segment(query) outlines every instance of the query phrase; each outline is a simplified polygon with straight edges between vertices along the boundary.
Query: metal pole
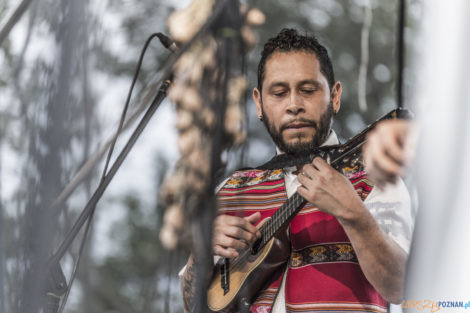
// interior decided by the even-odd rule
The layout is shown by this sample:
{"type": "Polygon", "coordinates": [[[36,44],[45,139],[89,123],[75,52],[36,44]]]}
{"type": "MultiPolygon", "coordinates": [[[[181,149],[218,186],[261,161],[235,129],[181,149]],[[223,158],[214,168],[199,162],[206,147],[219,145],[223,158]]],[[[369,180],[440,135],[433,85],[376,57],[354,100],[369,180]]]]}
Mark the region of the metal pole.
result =
{"type": "Polygon", "coordinates": [[[4,313],[5,312],[4,295],[4,277],[3,272],[4,264],[3,259],[4,261],[3,246],[3,207],[2,186],[2,182],[1,178],[2,174],[2,139],[0,136],[0,313],[4,313]]]}
{"type": "Polygon", "coordinates": [[[29,6],[31,4],[32,0],[23,0],[19,5],[12,15],[1,30],[0,31],[0,47],[3,42],[8,36],[11,30],[19,20],[25,12],[29,6]]]}

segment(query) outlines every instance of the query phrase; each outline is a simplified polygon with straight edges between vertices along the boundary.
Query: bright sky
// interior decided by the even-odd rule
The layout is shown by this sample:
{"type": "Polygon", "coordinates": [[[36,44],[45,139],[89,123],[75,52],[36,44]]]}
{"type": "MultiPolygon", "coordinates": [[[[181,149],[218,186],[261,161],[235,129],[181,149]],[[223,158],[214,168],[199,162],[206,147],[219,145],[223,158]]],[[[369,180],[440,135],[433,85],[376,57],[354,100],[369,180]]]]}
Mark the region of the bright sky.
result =
{"type": "MultiPolygon", "coordinates": [[[[172,104],[164,101],[137,142],[133,150],[125,161],[113,180],[100,203],[105,205],[99,205],[97,211],[96,226],[97,238],[94,244],[96,256],[102,256],[107,254],[111,248],[107,243],[107,234],[114,221],[120,218],[124,213],[118,202],[109,200],[130,193],[141,199],[144,208],[153,208],[157,191],[155,187],[156,173],[154,167],[155,156],[160,153],[170,160],[176,160],[178,156],[176,141],[177,134],[174,128],[175,117],[172,104]]],[[[97,140],[102,142],[115,132],[132,78],[110,78],[99,73],[92,76],[93,89],[99,100],[97,112],[99,121],[103,130],[101,138],[97,140]]],[[[20,183],[21,173],[25,161],[23,157],[16,155],[15,150],[3,142],[1,148],[1,201],[6,202],[12,198],[20,183]]],[[[27,51],[24,64],[32,64],[38,57],[50,63],[57,61],[53,53],[54,42],[48,33],[43,24],[39,23],[27,51]]],[[[127,51],[123,32],[120,26],[120,17],[106,9],[107,1],[95,1],[91,3],[104,28],[111,34],[109,44],[120,51],[127,51]]],[[[12,41],[12,51],[18,55],[21,50],[27,31],[28,19],[24,18],[19,21],[10,34],[12,41]]],[[[121,135],[113,154],[116,156],[131,133],[127,131],[121,135]]],[[[11,96],[3,93],[0,97],[0,109],[5,110],[9,108],[8,103],[11,96]]],[[[189,1],[174,1],[178,7],[189,1]]],[[[83,201],[83,198],[77,198],[76,201],[83,201]]],[[[86,204],[76,203],[78,207],[86,204]]],[[[134,96],[140,91],[135,89],[134,96]]],[[[102,164],[97,167],[101,170],[102,164]]],[[[135,129],[136,124],[130,128],[135,129]]]]}

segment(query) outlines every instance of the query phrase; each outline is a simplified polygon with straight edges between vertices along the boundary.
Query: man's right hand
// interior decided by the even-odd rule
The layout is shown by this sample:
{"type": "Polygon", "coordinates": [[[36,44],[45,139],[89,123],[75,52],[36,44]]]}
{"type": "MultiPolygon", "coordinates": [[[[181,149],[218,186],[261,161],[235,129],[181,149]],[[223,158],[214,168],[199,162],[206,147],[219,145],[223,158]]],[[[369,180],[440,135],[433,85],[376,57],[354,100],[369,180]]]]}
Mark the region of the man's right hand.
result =
{"type": "Polygon", "coordinates": [[[213,245],[213,253],[222,257],[230,258],[234,258],[238,256],[237,250],[244,250],[249,248],[249,244],[254,242],[261,237],[261,233],[253,224],[257,222],[261,217],[261,213],[257,212],[249,216],[243,218],[235,216],[223,215],[224,214],[217,216],[214,222],[213,245]]]}

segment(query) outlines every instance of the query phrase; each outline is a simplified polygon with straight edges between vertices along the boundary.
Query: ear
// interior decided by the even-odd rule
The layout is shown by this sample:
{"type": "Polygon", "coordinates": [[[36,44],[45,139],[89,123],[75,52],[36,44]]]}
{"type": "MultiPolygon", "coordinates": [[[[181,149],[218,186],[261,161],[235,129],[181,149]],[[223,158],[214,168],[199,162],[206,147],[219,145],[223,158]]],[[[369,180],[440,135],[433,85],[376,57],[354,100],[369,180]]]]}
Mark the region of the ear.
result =
{"type": "Polygon", "coordinates": [[[336,113],[339,111],[341,105],[341,101],[342,87],[340,82],[338,81],[336,81],[333,86],[331,92],[331,99],[333,104],[333,108],[336,113]]]}
{"type": "Polygon", "coordinates": [[[252,92],[254,103],[255,101],[257,111],[257,115],[259,119],[262,117],[262,100],[261,93],[258,88],[255,87],[253,90],[253,94],[252,92]]]}

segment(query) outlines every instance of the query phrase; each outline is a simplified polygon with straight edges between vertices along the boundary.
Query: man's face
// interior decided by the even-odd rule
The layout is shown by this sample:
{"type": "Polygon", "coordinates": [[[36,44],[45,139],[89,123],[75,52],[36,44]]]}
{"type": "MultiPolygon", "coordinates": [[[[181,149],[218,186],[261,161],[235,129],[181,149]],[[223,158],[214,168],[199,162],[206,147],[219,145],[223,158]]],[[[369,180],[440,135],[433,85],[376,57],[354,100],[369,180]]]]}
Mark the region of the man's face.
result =
{"type": "Polygon", "coordinates": [[[256,87],[252,93],[257,106],[258,117],[261,117],[276,145],[283,151],[287,153],[300,153],[319,146],[325,141],[329,133],[333,114],[338,111],[340,106],[341,86],[339,82],[335,83],[331,92],[326,77],[320,72],[320,64],[314,53],[298,51],[294,52],[276,52],[270,56],[265,65],[265,77],[263,82],[262,95],[256,87]]]}

